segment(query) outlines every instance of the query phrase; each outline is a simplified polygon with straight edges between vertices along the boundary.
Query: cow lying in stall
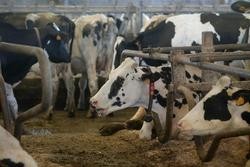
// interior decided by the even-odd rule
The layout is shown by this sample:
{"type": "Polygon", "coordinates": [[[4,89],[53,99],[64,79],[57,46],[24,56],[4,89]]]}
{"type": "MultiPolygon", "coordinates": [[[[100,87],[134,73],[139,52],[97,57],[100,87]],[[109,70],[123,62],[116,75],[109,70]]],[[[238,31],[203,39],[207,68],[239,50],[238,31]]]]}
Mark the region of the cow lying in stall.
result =
{"type": "MultiPolygon", "coordinates": [[[[184,136],[203,135],[214,135],[223,132],[237,130],[241,128],[249,127],[250,121],[250,90],[243,89],[231,86],[231,79],[227,76],[222,76],[212,88],[198,104],[195,105],[177,124],[179,133],[184,136]]],[[[249,155],[247,155],[247,160],[246,167],[250,167],[249,155]]],[[[243,139],[250,140],[244,137],[243,139]]]]}
{"type": "MultiPolygon", "coordinates": [[[[37,31],[34,29],[29,30],[21,29],[17,29],[11,25],[7,23],[0,22],[0,34],[2,42],[7,42],[11,43],[28,45],[41,47],[46,50],[44,55],[48,55],[49,60],[55,63],[64,62],[70,62],[70,56],[62,40],[66,34],[62,33],[54,23],[49,24],[44,28],[37,29],[37,31]]],[[[37,62],[37,58],[35,57],[28,56],[0,51],[0,57],[2,72],[3,77],[6,83],[7,99],[11,112],[14,121],[16,118],[18,113],[18,109],[16,100],[14,96],[12,87],[22,80],[30,70],[31,66],[37,62]]]]}
{"type": "Polygon", "coordinates": [[[0,143],[0,166],[3,167],[37,167],[37,163],[35,161],[21,146],[18,140],[15,138],[7,131],[2,127],[0,125],[0,134],[1,138],[0,143]]]}
{"type": "MultiPolygon", "coordinates": [[[[136,62],[136,61],[130,58],[126,58],[124,62],[116,69],[111,72],[108,80],[101,88],[95,96],[90,99],[91,106],[96,110],[99,115],[105,116],[115,111],[130,107],[140,106],[147,107],[149,99],[149,79],[152,78],[154,82],[155,88],[153,98],[153,105],[152,110],[158,114],[162,127],[165,127],[166,119],[166,97],[168,93],[167,86],[171,81],[171,69],[170,64],[158,67],[139,67],[136,62]]],[[[199,99],[199,95],[194,92],[189,97],[189,99],[181,98],[175,100],[174,114],[172,135],[174,138],[177,134],[176,131],[176,127],[177,123],[188,111],[187,100],[196,100],[196,103],[199,99]]],[[[147,122],[145,120],[139,134],[141,138],[147,139],[151,139],[153,126],[153,122],[147,122]]],[[[196,76],[201,76],[200,70],[195,74],[192,68],[187,66],[187,71],[185,72],[189,74],[191,73],[196,76]]],[[[132,118],[133,120],[142,119],[145,114],[141,113],[136,116],[132,118]]]]}

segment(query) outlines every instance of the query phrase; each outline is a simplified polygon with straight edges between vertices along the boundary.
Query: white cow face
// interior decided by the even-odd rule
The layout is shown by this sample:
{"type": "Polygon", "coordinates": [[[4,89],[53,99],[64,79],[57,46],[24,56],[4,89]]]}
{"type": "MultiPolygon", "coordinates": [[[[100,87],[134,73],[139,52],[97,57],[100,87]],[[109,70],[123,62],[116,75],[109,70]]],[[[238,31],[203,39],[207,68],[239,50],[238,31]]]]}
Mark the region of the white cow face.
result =
{"type": "Polygon", "coordinates": [[[114,111],[126,108],[127,107],[132,107],[139,103],[144,85],[140,78],[141,75],[139,70],[136,68],[137,66],[136,62],[133,59],[127,58],[118,68],[112,71],[111,72],[109,76],[109,80],[105,83],[95,96],[90,99],[90,102],[93,108],[97,110],[99,115],[103,115],[104,116],[114,111]]]}
{"type": "Polygon", "coordinates": [[[231,81],[229,77],[223,75],[212,89],[191,111],[178,122],[178,126],[182,133],[185,134],[200,135],[213,134],[229,129],[235,129],[243,127],[247,127],[250,123],[250,107],[249,103],[250,99],[250,90],[241,90],[235,87],[231,87],[231,81]]]}

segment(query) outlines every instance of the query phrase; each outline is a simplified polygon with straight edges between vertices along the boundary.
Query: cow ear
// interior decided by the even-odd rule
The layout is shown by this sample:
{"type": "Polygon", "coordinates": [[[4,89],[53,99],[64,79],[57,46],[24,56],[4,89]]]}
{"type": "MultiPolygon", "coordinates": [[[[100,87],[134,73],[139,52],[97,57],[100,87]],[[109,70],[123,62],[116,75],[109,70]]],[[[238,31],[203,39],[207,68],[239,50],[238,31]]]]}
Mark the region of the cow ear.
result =
{"type": "Polygon", "coordinates": [[[235,98],[235,102],[237,106],[241,106],[245,104],[246,103],[246,99],[244,97],[240,96],[236,99],[235,98]]]}

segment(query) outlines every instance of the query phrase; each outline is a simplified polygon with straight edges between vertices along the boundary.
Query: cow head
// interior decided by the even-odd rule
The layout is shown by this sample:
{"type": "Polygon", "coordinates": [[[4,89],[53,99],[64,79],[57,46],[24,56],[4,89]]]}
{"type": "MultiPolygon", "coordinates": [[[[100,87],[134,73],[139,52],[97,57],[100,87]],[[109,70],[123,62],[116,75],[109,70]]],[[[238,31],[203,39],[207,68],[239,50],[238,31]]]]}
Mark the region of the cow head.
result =
{"type": "Polygon", "coordinates": [[[147,107],[148,102],[149,98],[149,77],[155,82],[156,91],[155,89],[155,94],[154,98],[157,103],[154,107],[157,106],[164,108],[166,107],[166,98],[167,90],[165,87],[168,83],[164,81],[167,80],[170,82],[171,78],[171,70],[169,66],[160,68],[152,67],[148,70],[149,68],[142,67],[138,67],[137,63],[131,58],[126,58],[120,66],[111,72],[109,76],[109,80],[105,83],[95,96],[91,98],[90,102],[93,108],[97,110],[100,115],[106,115],[114,111],[123,109],[128,107],[141,106],[147,107]],[[167,79],[162,77],[166,75],[167,79]]]}
{"type": "Polygon", "coordinates": [[[216,84],[196,106],[185,116],[178,122],[178,126],[181,131],[184,134],[200,135],[213,134],[220,132],[224,130],[238,128],[243,127],[247,127],[250,123],[250,107],[249,103],[250,99],[250,90],[241,90],[235,87],[231,87],[231,81],[229,77],[223,75],[216,84]]]}
{"type": "Polygon", "coordinates": [[[66,34],[61,31],[55,23],[50,23],[45,27],[44,31],[42,30],[40,30],[40,34],[41,38],[42,46],[47,52],[49,56],[50,61],[54,62],[55,63],[66,62],[66,63],[70,62],[71,59],[67,49],[65,45],[64,40],[67,36],[66,34]]]}

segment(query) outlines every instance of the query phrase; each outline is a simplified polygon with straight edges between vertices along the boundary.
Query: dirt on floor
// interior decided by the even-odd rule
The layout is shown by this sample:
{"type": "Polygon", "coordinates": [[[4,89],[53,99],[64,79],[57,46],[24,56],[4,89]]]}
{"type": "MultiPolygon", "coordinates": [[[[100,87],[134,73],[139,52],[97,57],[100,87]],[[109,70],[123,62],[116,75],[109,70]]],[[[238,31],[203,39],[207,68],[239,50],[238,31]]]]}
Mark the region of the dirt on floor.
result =
{"type": "Polygon", "coordinates": [[[42,118],[36,118],[24,123],[34,135],[27,135],[22,137],[22,145],[35,159],[40,167],[101,167],[108,166],[131,167],[135,166],[152,167],[233,167],[242,167],[245,163],[245,156],[247,153],[248,145],[237,138],[234,138],[223,140],[219,147],[215,157],[211,162],[205,163],[200,162],[195,150],[195,147],[193,141],[181,141],[173,140],[165,144],[160,144],[156,139],[151,141],[140,140],[138,136],[138,131],[133,131],[123,130],[111,136],[102,136],[98,133],[98,129],[109,122],[120,122],[126,120],[132,115],[134,109],[132,109],[115,113],[114,117],[110,117],[93,119],[86,119],[84,112],[78,112],[75,118],[68,118],[66,113],[62,111],[56,111],[54,115],[53,120],[49,121],[42,118]]]}

